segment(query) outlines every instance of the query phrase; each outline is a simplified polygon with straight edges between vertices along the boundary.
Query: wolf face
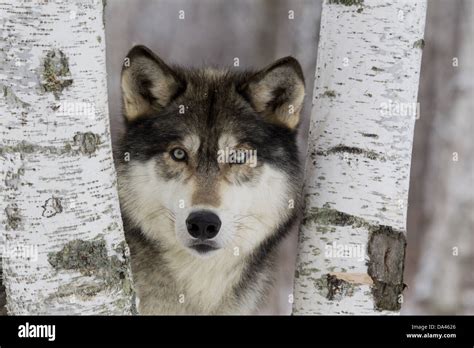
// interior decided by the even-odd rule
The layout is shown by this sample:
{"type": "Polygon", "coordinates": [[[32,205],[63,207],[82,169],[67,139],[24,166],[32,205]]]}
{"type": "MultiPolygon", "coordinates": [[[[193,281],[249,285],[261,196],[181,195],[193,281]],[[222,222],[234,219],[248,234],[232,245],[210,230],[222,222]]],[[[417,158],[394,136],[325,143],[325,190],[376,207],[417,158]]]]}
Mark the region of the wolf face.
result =
{"type": "Polygon", "coordinates": [[[294,178],[299,175],[295,141],[295,131],[304,95],[303,76],[299,64],[292,58],[283,58],[260,72],[235,73],[228,71],[171,69],[145,47],[137,46],[128,53],[129,66],[123,66],[122,81],[125,115],[127,119],[127,133],[122,144],[122,151],[129,153],[130,162],[123,162],[125,171],[121,186],[123,206],[129,218],[143,229],[146,235],[169,246],[178,244],[196,256],[210,256],[225,249],[235,253],[251,251],[292,214],[297,199],[294,178]]]}
{"type": "Polygon", "coordinates": [[[300,173],[295,136],[304,94],[303,76],[299,63],[291,57],[281,59],[259,72],[238,72],[209,69],[192,70],[170,67],[148,49],[137,45],[128,54],[122,73],[122,87],[126,130],[118,155],[119,191],[123,214],[133,227],[138,228],[150,243],[158,243],[161,249],[168,253],[167,260],[171,263],[179,258],[188,264],[194,262],[197,268],[203,260],[241,260],[250,255],[295,215],[299,205],[300,173]]]}

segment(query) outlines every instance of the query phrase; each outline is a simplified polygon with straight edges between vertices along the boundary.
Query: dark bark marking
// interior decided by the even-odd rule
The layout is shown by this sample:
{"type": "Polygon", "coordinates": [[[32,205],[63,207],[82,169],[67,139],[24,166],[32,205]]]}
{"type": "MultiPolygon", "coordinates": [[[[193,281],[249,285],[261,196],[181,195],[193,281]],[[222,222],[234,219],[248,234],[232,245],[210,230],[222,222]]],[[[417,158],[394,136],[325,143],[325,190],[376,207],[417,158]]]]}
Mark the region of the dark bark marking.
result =
{"type": "Polygon", "coordinates": [[[383,72],[384,70],[384,69],[373,66],[371,69],[373,71],[379,72],[383,72]]]}
{"type": "Polygon", "coordinates": [[[385,161],[385,157],[373,151],[369,150],[362,149],[357,147],[339,144],[325,151],[318,151],[317,154],[321,156],[326,156],[330,154],[345,153],[349,153],[355,155],[363,155],[363,156],[372,160],[376,160],[378,159],[382,161],[385,161]]]}
{"type": "Polygon", "coordinates": [[[45,203],[42,207],[43,209],[42,216],[45,217],[49,218],[54,216],[57,214],[62,212],[64,210],[63,209],[60,198],[52,197],[45,201],[45,203]]]}
{"type": "Polygon", "coordinates": [[[418,48],[423,49],[425,46],[425,41],[424,39],[420,39],[416,41],[415,41],[413,45],[413,48],[418,48]]]}
{"type": "Polygon", "coordinates": [[[401,306],[400,296],[406,286],[403,282],[404,262],[405,257],[406,241],[405,235],[402,232],[393,230],[390,226],[378,225],[380,226],[374,226],[369,229],[370,233],[368,245],[368,253],[369,257],[368,268],[368,273],[374,282],[372,289],[376,308],[380,310],[387,310],[396,311],[400,310],[401,306]]]}
{"type": "Polygon", "coordinates": [[[328,300],[335,300],[339,301],[345,296],[352,296],[354,292],[355,285],[348,282],[344,280],[338,278],[334,275],[328,274],[326,276],[327,282],[327,286],[328,290],[327,297],[328,300]]]}
{"type": "Polygon", "coordinates": [[[90,241],[76,240],[69,242],[58,252],[52,252],[48,254],[48,260],[54,269],[59,270],[75,270],[86,276],[95,276],[103,281],[104,288],[116,287],[118,283],[127,296],[133,294],[133,288],[129,270],[129,257],[126,251],[125,243],[120,243],[115,250],[123,257],[123,262],[115,255],[109,258],[107,250],[106,243],[104,239],[90,241]]]}
{"type": "Polygon", "coordinates": [[[328,90],[324,92],[321,96],[323,97],[327,97],[332,98],[336,97],[336,92],[333,90],[328,90]]]}
{"type": "Polygon", "coordinates": [[[331,208],[327,206],[323,206],[322,208],[313,207],[305,216],[303,220],[303,225],[310,221],[315,222],[322,225],[345,226],[360,227],[365,227],[369,228],[371,225],[365,220],[359,217],[336,210],[331,208]]]}
{"type": "Polygon", "coordinates": [[[7,224],[7,228],[9,228],[13,230],[17,230],[21,226],[22,220],[19,208],[18,208],[17,204],[13,203],[14,204],[9,204],[5,209],[5,211],[7,219],[6,224],[7,224]]]}
{"type": "Polygon", "coordinates": [[[377,134],[371,133],[361,133],[362,136],[372,138],[378,138],[379,136],[377,134]]]}
{"type": "Polygon", "coordinates": [[[41,86],[45,92],[52,92],[57,100],[63,90],[63,89],[71,85],[73,81],[69,67],[68,57],[59,49],[51,49],[46,54],[43,60],[41,76],[41,86]]]}
{"type": "Polygon", "coordinates": [[[80,154],[91,155],[98,150],[99,147],[102,143],[100,135],[90,132],[80,133],[82,132],[77,132],[74,136],[71,142],[67,142],[64,146],[42,146],[23,141],[13,146],[0,146],[0,155],[6,153],[12,153],[16,152],[24,154],[42,153],[55,155],[76,154],[80,154]]]}
{"type": "Polygon", "coordinates": [[[83,133],[77,132],[73,139],[74,143],[75,144],[73,145],[77,147],[81,153],[85,154],[90,155],[96,151],[98,147],[98,146],[101,142],[100,140],[100,136],[91,132],[87,132],[83,133]]]}
{"type": "Polygon", "coordinates": [[[346,6],[358,5],[362,5],[364,2],[364,0],[328,0],[328,4],[340,4],[346,6]]]}

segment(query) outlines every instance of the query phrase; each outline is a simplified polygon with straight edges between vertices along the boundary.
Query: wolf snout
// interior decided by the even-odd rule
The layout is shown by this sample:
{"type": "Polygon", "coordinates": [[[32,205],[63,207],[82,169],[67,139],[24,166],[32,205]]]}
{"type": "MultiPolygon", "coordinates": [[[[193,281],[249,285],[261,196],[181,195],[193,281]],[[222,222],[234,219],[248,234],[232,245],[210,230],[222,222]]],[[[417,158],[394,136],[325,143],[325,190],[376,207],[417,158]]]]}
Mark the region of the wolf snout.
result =
{"type": "Polygon", "coordinates": [[[218,233],[220,229],[221,225],[221,220],[217,215],[212,212],[208,211],[198,211],[190,214],[186,220],[186,224],[188,232],[192,237],[197,238],[201,240],[205,240],[214,238],[218,233]]]}

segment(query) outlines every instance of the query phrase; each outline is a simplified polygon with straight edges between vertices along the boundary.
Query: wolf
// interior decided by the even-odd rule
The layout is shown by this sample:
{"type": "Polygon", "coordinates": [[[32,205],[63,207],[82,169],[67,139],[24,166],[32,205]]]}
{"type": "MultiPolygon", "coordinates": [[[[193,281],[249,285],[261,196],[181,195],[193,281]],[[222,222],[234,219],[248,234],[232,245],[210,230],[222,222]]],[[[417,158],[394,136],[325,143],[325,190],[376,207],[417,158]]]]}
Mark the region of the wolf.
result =
{"type": "Polygon", "coordinates": [[[244,70],[205,68],[184,68],[167,64],[146,46],[134,46],[125,57],[121,78],[125,130],[116,154],[119,196],[126,237],[130,250],[133,276],[140,314],[257,314],[265,301],[274,279],[277,246],[297,219],[300,211],[301,172],[296,141],[297,131],[305,93],[304,78],[300,64],[294,57],[282,58],[261,70],[244,70]]]}

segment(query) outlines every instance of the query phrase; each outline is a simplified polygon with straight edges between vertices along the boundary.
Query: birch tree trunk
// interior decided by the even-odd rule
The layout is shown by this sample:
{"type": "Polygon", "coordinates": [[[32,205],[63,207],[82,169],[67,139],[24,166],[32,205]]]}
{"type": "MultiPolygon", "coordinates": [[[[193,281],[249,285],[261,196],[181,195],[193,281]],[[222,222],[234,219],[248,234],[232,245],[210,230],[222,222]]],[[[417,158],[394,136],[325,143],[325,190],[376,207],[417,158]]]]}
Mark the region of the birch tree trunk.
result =
{"type": "Polygon", "coordinates": [[[406,239],[406,217],[411,155],[414,125],[417,112],[417,96],[426,9],[426,0],[395,1],[355,0],[326,0],[323,5],[306,168],[305,198],[306,204],[299,239],[299,248],[294,293],[293,314],[387,314],[397,312],[403,299],[403,274],[406,239]]]}
{"type": "Polygon", "coordinates": [[[63,1],[3,2],[0,6],[1,35],[0,48],[0,87],[2,93],[0,99],[0,208],[3,243],[3,268],[8,314],[129,314],[134,312],[134,299],[129,261],[129,251],[125,242],[121,220],[111,148],[107,101],[103,5],[100,0],[71,2],[63,1]]]}

